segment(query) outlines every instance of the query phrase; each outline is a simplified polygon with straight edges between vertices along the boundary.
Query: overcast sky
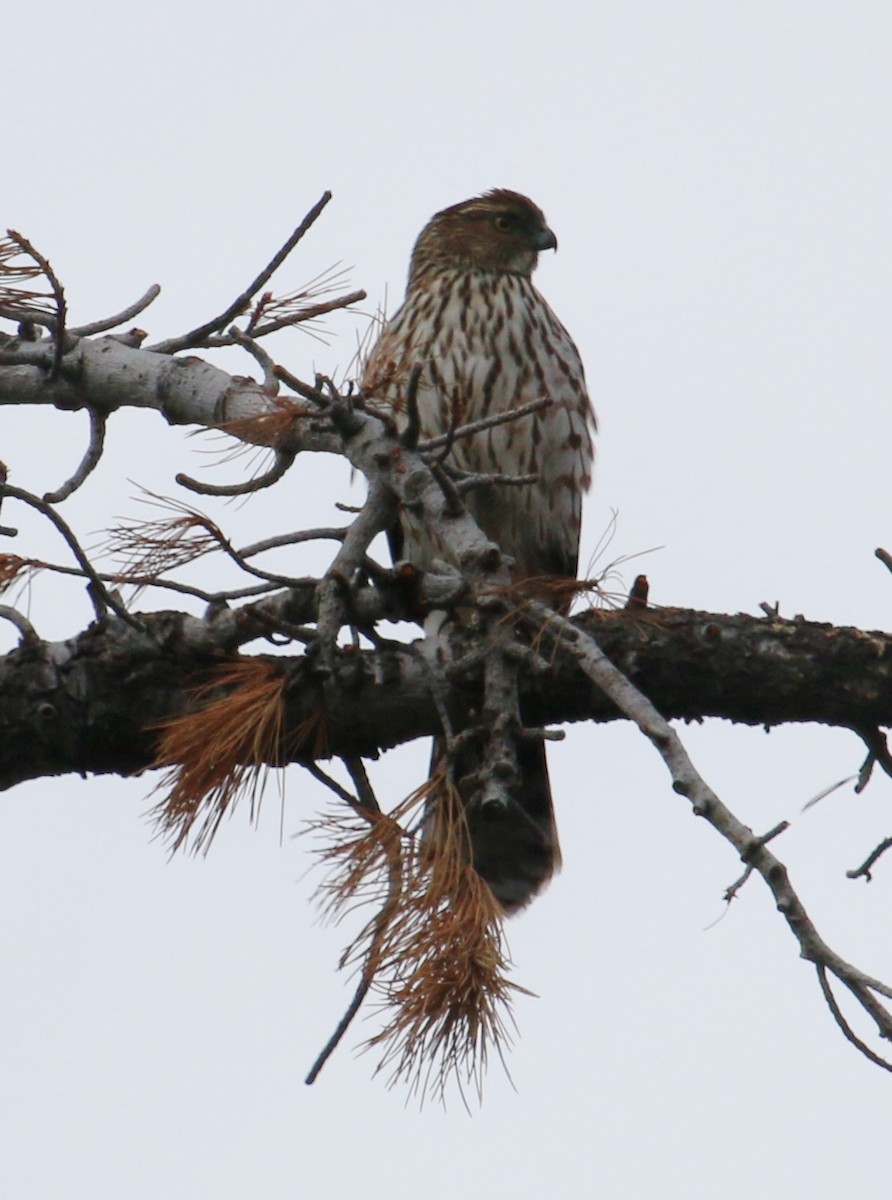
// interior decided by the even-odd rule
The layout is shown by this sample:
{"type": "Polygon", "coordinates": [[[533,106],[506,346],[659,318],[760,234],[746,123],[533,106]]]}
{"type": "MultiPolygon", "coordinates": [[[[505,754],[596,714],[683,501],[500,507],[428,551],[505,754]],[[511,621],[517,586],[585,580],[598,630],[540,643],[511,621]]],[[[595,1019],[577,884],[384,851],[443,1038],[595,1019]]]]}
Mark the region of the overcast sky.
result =
{"type": "MultiPolygon", "coordinates": [[[[782,613],[870,628],[890,627],[892,580],[872,552],[892,543],[888,457],[892,427],[892,8],[886,3],[770,0],[388,3],[65,3],[17,20],[3,40],[4,128],[0,224],[20,229],[54,261],[77,323],[120,309],[156,280],[165,290],[140,322],[156,338],[181,332],[226,307],[327,187],[335,200],[280,278],[288,291],[340,260],[375,307],[400,301],[411,242],[433,211],[494,185],[525,191],[544,209],[561,247],[540,264],[537,282],[580,346],[601,422],[595,487],[586,507],[582,564],[587,565],[616,513],[616,534],[595,568],[626,555],[625,582],[646,570],[654,603],[747,613],[778,600],[782,613]]],[[[377,1026],[361,1023],[312,1089],[301,1081],[351,994],[335,968],[343,933],[315,921],[308,841],[293,837],[326,800],[298,769],[287,773],[283,817],[271,792],[257,831],[240,810],[205,859],[168,860],[146,817],[153,779],[46,780],[6,794],[0,812],[0,1192],[5,1200],[136,1200],[306,1196],[684,1198],[880,1194],[889,1188],[891,1079],[844,1043],[763,884],[753,879],[722,922],[722,892],[740,872],[731,851],[674,794],[650,745],[620,724],[576,729],[550,753],[565,867],[544,897],[508,927],[517,980],[539,996],[519,1002],[511,1084],[493,1069],[481,1111],[406,1105],[352,1049],[377,1026]]],[[[892,827],[892,781],[877,778],[860,798],[842,789],[795,823],[776,845],[814,919],[834,950],[890,980],[891,861],[868,887],[844,877],[892,827]]],[[[682,732],[701,772],[741,818],[763,831],[861,764],[855,737],[821,729],[743,730],[714,722],[682,732]]],[[[168,429],[155,414],[124,414],[111,422],[106,462],[64,512],[89,542],[120,515],[138,516],[137,484],[173,495],[177,470],[237,479],[246,461],[216,465],[221,443],[168,429]]],[[[306,460],[271,495],[213,509],[237,541],[329,520],[334,502],[359,498],[343,464],[306,460]]],[[[0,454],[18,485],[43,493],[67,478],[84,448],[84,415],[0,411],[0,454]]],[[[327,343],[286,332],[272,348],[298,374],[347,369],[366,320],[332,317],[327,343]]],[[[71,636],[91,618],[82,594],[36,581],[28,610],[44,637],[71,636]]],[[[390,755],[374,774],[382,795],[396,802],[425,776],[426,746],[390,755]]],[[[20,514],[20,553],[64,551],[20,514]]],[[[321,564],[306,554],[290,570],[321,564]]]]}

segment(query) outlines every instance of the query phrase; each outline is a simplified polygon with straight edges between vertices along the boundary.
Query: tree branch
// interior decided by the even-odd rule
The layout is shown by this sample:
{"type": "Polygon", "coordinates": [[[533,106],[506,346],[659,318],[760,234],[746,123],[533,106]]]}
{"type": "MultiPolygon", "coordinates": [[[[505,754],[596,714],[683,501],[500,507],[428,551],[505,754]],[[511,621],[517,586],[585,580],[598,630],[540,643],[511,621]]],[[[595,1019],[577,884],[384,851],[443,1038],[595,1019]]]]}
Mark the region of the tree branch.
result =
{"type": "Polygon", "coordinates": [[[742,861],[760,875],[773,895],[777,908],[799,944],[801,957],[815,964],[825,999],[847,1037],[873,1062],[892,1072],[892,1066],[856,1038],[843,1018],[826,981],[828,971],[847,987],[864,1011],[874,1019],[880,1038],[892,1040],[892,1012],[876,997],[892,998],[892,987],[870,977],[839,956],[823,941],[794,889],[786,868],[767,846],[770,836],[758,837],[731,812],[698,773],[674,729],[651,702],[609,660],[591,636],[584,635],[565,618],[536,602],[530,604],[530,616],[538,623],[538,631],[552,642],[556,652],[573,658],[625,716],[634,721],[659,752],[671,774],[673,790],[690,800],[694,814],[705,819],[738,853],[742,861]]]}
{"type": "Polygon", "coordinates": [[[150,349],[161,354],[172,355],[184,349],[200,346],[205,338],[220,331],[245,310],[250,301],[272,276],[315,222],[332,197],[331,191],[326,191],[267,265],[232,303],[218,316],[204,323],[186,334],[153,345],[150,349]]]}
{"type": "MultiPolygon", "coordinates": [[[[823,942],[768,843],[737,819],[698,775],[668,720],[715,717],[768,726],[794,720],[848,727],[867,742],[872,760],[892,771],[892,760],[879,727],[892,724],[892,636],[782,618],[766,606],[764,618],[648,608],[646,582],[638,581],[625,611],[588,613],[571,620],[532,600],[508,610],[518,593],[502,555],[464,510],[460,493],[484,477],[451,478],[445,458],[455,440],[538,410],[548,399],[420,443],[414,415],[402,440],[356,396],[341,396],[324,377],[306,385],[252,344],[265,384],[237,378],[195,358],[171,357],[216,335],[248,304],[323,209],[326,194],[267,267],[222,315],[182,336],[140,350],[140,337],[63,338],[64,298],[54,284],[56,336],[36,340],[32,329],[1,341],[0,404],[36,403],[90,411],[96,437],[73,483],[82,483],[100,453],[99,423],[121,406],[154,408],[169,422],[223,430],[244,441],[273,448],[278,462],[266,484],[301,451],[324,451],[344,456],[369,482],[368,498],[349,528],[337,532],[338,551],[323,579],[296,580],[258,570],[213,526],[214,540],[243,570],[286,589],[234,609],[214,602],[202,618],[174,611],[131,616],[107,589],[61,518],[37,497],[3,485],[0,494],[29,503],[53,521],[71,547],[96,607],[97,623],[65,643],[47,643],[9,610],[3,614],[22,634],[21,644],[0,661],[0,786],[66,771],[131,774],[156,763],[157,726],[191,710],[196,683],[209,680],[206,697],[227,668],[222,700],[238,699],[236,680],[255,677],[255,703],[276,702],[263,712],[269,739],[234,738],[234,759],[247,754],[249,771],[297,760],[319,775],[316,757],[343,757],[369,814],[376,804],[360,760],[397,744],[446,730],[452,747],[468,734],[470,712],[483,713],[485,750],[504,779],[510,776],[519,738],[546,736],[545,726],[573,720],[633,720],[658,750],[671,773],[673,787],[735,850],[747,868],[731,895],[752,872],[761,875],[806,959],[815,964],[826,999],[845,1034],[874,1061],[887,1065],[852,1034],[829,987],[828,974],[844,984],[884,1037],[892,1037],[892,1016],[883,1002],[892,989],[843,960],[823,942]],[[403,507],[417,515],[454,568],[424,575],[408,564],[387,573],[369,562],[369,542],[403,507]],[[459,604],[477,619],[447,622],[437,635],[406,645],[384,641],[375,625],[459,604]],[[243,648],[276,632],[309,648],[302,654],[248,657],[243,648]],[[290,385],[298,397],[271,395],[278,380],[290,385]],[[353,644],[341,646],[343,628],[352,626],[353,644]],[[360,649],[359,629],[367,633],[373,648],[360,649]]],[[[10,556],[5,559],[7,579],[38,563],[10,556]]],[[[227,732],[242,719],[237,702],[229,706],[227,732]]],[[[234,794],[233,777],[219,781],[229,803],[234,794]]],[[[885,844],[856,872],[866,876],[885,844]]],[[[254,337],[269,305],[259,302],[254,337]]],[[[373,943],[365,974],[370,978],[377,952],[373,943]]],[[[193,714],[194,742],[204,734],[193,714]]]]}
{"type": "MultiPolygon", "coordinates": [[[[68,771],[130,774],[146,768],[154,756],[148,723],[186,711],[189,683],[211,663],[264,636],[279,620],[300,626],[318,620],[318,582],[309,578],[303,586],[236,609],[214,609],[202,619],[175,612],[138,614],[142,632],[114,620],[61,643],[40,643],[39,652],[14,650],[0,660],[0,725],[10,732],[0,743],[0,786],[8,787],[25,779],[68,771]],[[65,714],[65,737],[55,744],[37,710],[44,701],[65,714]],[[115,721],[107,725],[96,716],[106,712],[114,696],[115,721]]],[[[809,720],[849,728],[858,714],[874,723],[892,723],[892,636],[884,635],[885,654],[862,659],[864,635],[856,630],[809,623],[766,622],[761,618],[670,610],[657,625],[626,613],[588,613],[567,624],[581,635],[594,634],[613,663],[634,662],[633,683],[651,696],[657,707],[671,716],[712,716],[749,724],[762,723],[753,711],[757,695],[779,694],[770,710],[772,724],[809,720]],[[697,673],[668,669],[674,660],[685,664],[693,646],[702,646],[704,628],[727,632],[726,655],[701,655],[697,673]],[[845,670],[859,685],[841,697],[836,683],[845,670]],[[786,650],[791,637],[810,666],[806,673],[786,650]]],[[[423,642],[394,643],[334,657],[335,680],[326,690],[327,744],[331,756],[367,755],[442,730],[442,707],[459,728],[469,709],[481,706],[485,655],[474,655],[468,630],[453,630],[449,694],[435,697],[423,642]]],[[[546,726],[571,721],[612,721],[623,714],[569,654],[559,652],[546,672],[522,655],[518,670],[523,718],[528,725],[546,726]]],[[[304,658],[284,656],[275,659],[289,674],[287,725],[292,730],[313,715],[321,699],[320,680],[304,658]]],[[[394,597],[372,585],[349,594],[354,619],[371,625],[394,611],[394,597]]],[[[430,577],[431,594],[442,604],[449,593],[430,577]]]]}

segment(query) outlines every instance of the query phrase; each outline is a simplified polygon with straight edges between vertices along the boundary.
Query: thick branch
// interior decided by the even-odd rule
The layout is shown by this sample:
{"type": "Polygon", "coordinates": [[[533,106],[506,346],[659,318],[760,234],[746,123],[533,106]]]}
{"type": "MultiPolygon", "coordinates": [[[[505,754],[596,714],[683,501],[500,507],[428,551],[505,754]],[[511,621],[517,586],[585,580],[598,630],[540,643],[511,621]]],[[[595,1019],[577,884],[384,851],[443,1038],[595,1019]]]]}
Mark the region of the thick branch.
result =
{"type": "MultiPolygon", "coordinates": [[[[153,736],[145,730],[152,722],[186,711],[188,689],[212,665],[268,631],[269,621],[256,620],[251,605],[239,611],[222,610],[203,620],[178,613],[141,615],[144,633],[113,619],[105,628],[94,627],[65,643],[28,643],[0,660],[0,786],[8,787],[25,779],[68,772],[131,773],[147,768],[153,758],[153,736]]],[[[892,723],[892,636],[805,622],[669,610],[645,615],[590,613],[577,619],[577,627],[593,633],[606,653],[665,715],[691,718],[714,716],[751,724],[814,721],[846,727],[892,723]]],[[[342,656],[336,667],[345,677],[325,687],[326,743],[330,755],[354,757],[442,731],[442,721],[431,692],[430,673],[415,645],[392,644],[342,656]]],[[[543,725],[582,720],[618,720],[621,714],[569,656],[557,655],[547,672],[531,662],[520,666],[523,714],[527,723],[543,725]]],[[[474,655],[470,632],[455,634],[455,666],[448,704],[456,724],[481,701],[484,658],[474,655]]],[[[289,674],[287,725],[293,730],[319,711],[322,684],[306,659],[275,658],[289,674]]],[[[310,580],[303,589],[278,595],[261,606],[273,618],[299,625],[318,619],[316,585],[310,580]]],[[[387,615],[387,598],[369,587],[351,601],[369,622],[387,615]]]]}

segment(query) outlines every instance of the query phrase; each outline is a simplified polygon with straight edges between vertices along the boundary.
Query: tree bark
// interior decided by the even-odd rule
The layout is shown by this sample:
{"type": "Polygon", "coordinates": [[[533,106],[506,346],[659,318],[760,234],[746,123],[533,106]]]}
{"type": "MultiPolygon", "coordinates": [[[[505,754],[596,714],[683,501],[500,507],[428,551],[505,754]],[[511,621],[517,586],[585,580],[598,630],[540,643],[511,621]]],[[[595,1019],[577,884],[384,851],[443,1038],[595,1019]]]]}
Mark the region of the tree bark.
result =
{"type": "MultiPolygon", "coordinates": [[[[747,724],[814,722],[862,730],[892,723],[892,635],[806,621],[708,613],[679,609],[585,613],[575,621],[666,717],[693,720],[716,717],[747,724]]],[[[113,617],[60,644],[27,641],[0,661],[0,786],[7,788],[28,779],[71,772],[130,775],[151,767],[155,754],[156,724],[188,710],[190,689],[207,680],[210,670],[236,656],[240,623],[233,613],[202,620],[175,612],[141,615],[142,631],[113,617]]],[[[418,642],[337,654],[334,677],[320,674],[312,656],[265,656],[286,674],[286,733],[324,712],[327,753],[333,756],[369,755],[442,730],[428,670],[418,642]]],[[[547,663],[533,659],[519,666],[524,720],[534,725],[620,719],[620,714],[568,656],[559,653],[547,663]]],[[[452,636],[450,714],[459,724],[482,703],[482,661],[474,656],[474,631],[457,627],[452,636]]]]}

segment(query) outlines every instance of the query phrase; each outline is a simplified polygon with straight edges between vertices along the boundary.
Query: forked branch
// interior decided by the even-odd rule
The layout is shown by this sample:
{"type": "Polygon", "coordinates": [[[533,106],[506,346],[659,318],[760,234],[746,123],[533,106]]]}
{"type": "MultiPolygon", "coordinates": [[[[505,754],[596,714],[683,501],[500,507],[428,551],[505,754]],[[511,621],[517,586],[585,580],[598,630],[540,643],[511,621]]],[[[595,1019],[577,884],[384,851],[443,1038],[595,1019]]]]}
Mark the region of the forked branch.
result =
{"type": "Polygon", "coordinates": [[[758,837],[733,815],[697,771],[676,733],[649,700],[607,659],[592,637],[583,633],[567,619],[538,602],[529,603],[529,618],[539,635],[546,637],[560,655],[569,655],[653,744],[670,770],[674,790],[688,799],[695,815],[703,818],[736,849],[742,861],[760,875],[774,896],[777,907],[799,944],[801,957],[817,966],[823,992],[846,1035],[873,1062],[892,1072],[892,1065],[869,1049],[853,1035],[841,1017],[827,985],[828,972],[845,986],[875,1023],[880,1037],[892,1041],[892,1010],[878,998],[892,999],[892,987],[865,974],[835,953],[821,937],[791,884],[786,868],[769,848],[765,837],[758,837]]]}

